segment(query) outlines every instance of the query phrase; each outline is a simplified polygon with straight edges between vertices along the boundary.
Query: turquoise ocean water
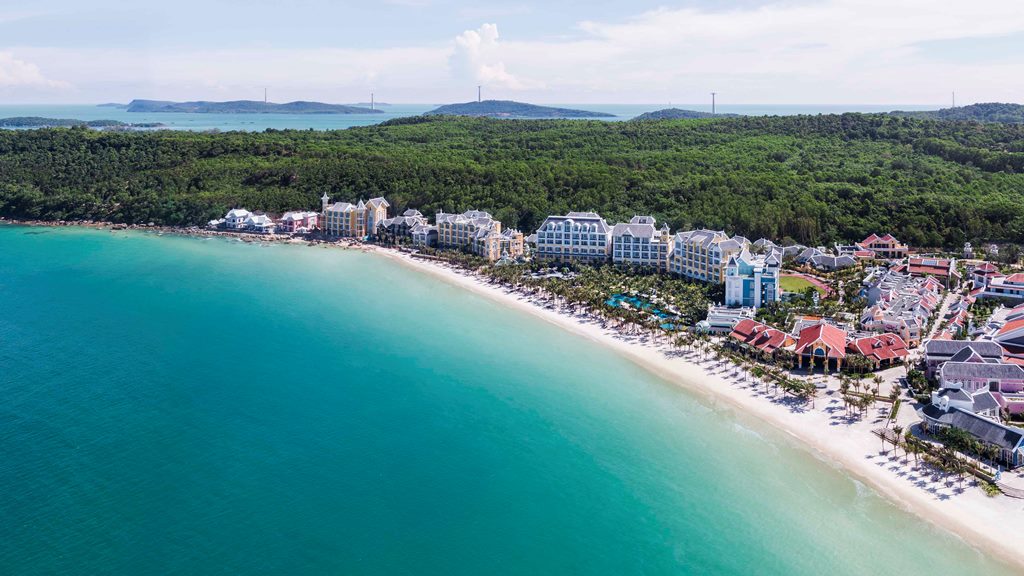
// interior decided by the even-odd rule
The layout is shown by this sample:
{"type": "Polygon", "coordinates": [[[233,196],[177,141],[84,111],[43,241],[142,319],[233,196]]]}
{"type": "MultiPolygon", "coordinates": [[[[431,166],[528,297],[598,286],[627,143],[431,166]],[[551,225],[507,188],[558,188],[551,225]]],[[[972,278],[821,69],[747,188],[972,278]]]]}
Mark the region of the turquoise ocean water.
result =
{"type": "Polygon", "coordinates": [[[410,574],[439,575],[524,574],[823,574],[1009,574],[961,541],[924,523],[762,425],[657,379],[592,342],[374,255],[303,246],[261,245],[124,232],[0,227],[0,574],[410,574]]]}
{"type": "MultiPolygon", "coordinates": [[[[282,129],[306,129],[327,130],[369,125],[395,118],[417,115],[436,108],[437,104],[397,104],[380,108],[385,112],[378,114],[336,115],[328,114],[293,115],[289,114],[204,114],[182,113],[129,113],[122,109],[89,105],[0,105],[0,118],[24,116],[86,120],[110,119],[130,123],[160,122],[170,129],[195,130],[223,130],[261,131],[267,128],[282,129]]],[[[847,112],[884,112],[896,109],[908,110],[935,109],[941,106],[822,105],[719,105],[718,112],[757,115],[823,114],[847,112]]],[[[703,104],[558,104],[561,106],[603,112],[616,115],[602,120],[621,121],[630,119],[642,113],[669,107],[710,111],[710,106],[703,104]]]]}

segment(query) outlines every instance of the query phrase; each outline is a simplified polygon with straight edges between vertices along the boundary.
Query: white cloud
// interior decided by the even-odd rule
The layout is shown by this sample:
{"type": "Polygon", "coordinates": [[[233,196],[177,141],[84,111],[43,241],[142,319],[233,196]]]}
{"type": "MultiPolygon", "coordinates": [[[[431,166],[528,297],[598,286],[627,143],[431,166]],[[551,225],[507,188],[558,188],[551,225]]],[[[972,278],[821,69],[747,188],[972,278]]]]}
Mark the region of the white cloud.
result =
{"type": "Polygon", "coordinates": [[[273,99],[361,100],[373,88],[381,100],[422,102],[461,99],[479,83],[497,92],[515,92],[515,98],[540,102],[702,102],[716,89],[724,102],[767,103],[870,103],[899,104],[943,102],[954,88],[962,101],[1019,100],[1024,90],[1022,67],[1007,61],[949,61],[926,52],[929,41],[993,37],[1024,32],[1024,13],[1018,0],[979,0],[970,4],[957,0],[782,0],[775,4],[734,8],[663,8],[618,21],[583,21],[562,36],[531,39],[499,37],[498,26],[492,22],[433,43],[381,49],[333,47],[314,49],[247,48],[167,50],[0,47],[0,86],[18,79],[42,87],[53,84],[31,62],[42,66],[48,76],[73,82],[82,97],[103,100],[137,97],[186,98],[259,96],[268,85],[273,99]]]}
{"type": "Polygon", "coordinates": [[[455,38],[455,48],[450,60],[451,70],[457,79],[470,79],[478,83],[497,88],[516,90],[538,89],[543,88],[543,83],[517,76],[508,71],[502,58],[503,45],[498,42],[499,35],[497,24],[484,24],[476,30],[467,30],[455,38]]]}
{"type": "Polygon", "coordinates": [[[21,87],[35,87],[55,89],[62,89],[70,87],[67,83],[53,80],[46,78],[35,64],[16,58],[12,52],[0,52],[0,88],[21,87]]]}

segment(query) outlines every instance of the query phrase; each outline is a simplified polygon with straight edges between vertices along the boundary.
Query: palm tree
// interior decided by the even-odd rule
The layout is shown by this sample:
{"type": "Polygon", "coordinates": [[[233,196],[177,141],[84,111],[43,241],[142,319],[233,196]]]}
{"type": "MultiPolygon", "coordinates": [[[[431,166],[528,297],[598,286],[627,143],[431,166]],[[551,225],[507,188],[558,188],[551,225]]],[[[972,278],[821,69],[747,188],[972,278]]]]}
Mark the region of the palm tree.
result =
{"type": "Polygon", "coordinates": [[[903,427],[899,425],[892,426],[893,438],[892,442],[894,447],[894,456],[898,458],[898,450],[900,443],[901,436],[903,429],[903,427]]]}

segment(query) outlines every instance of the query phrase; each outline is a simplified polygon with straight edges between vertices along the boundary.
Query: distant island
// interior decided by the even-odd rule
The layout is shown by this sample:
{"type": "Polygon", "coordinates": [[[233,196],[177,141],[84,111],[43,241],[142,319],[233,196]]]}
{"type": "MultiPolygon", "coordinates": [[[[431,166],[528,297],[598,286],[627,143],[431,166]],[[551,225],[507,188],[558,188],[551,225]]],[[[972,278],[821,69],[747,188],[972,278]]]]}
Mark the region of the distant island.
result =
{"type": "Polygon", "coordinates": [[[179,102],[135,99],[127,105],[127,112],[168,113],[257,113],[298,114],[367,114],[382,113],[382,111],[363,107],[302,101],[298,101],[280,104],[258,101],[245,100],[222,102],[201,101],[179,102]]]}
{"type": "Polygon", "coordinates": [[[740,115],[730,113],[726,114],[720,113],[714,113],[674,108],[668,108],[660,110],[644,113],[637,116],[631,120],[660,120],[683,119],[701,119],[712,118],[737,117],[740,115]]]}
{"type": "Polygon", "coordinates": [[[542,106],[512,101],[496,100],[486,100],[455,104],[443,105],[425,114],[428,115],[445,115],[491,117],[526,118],[592,118],[615,117],[608,113],[562,108],[542,106]]]}
{"type": "Polygon", "coordinates": [[[128,107],[128,104],[116,103],[102,103],[97,105],[97,107],[116,108],[122,109],[128,107]]]}
{"type": "Polygon", "coordinates": [[[351,105],[353,106],[364,107],[390,107],[394,105],[384,102],[359,102],[351,105]]]}
{"type": "Polygon", "coordinates": [[[931,111],[894,111],[889,113],[892,115],[924,119],[955,121],[973,121],[987,123],[996,123],[1013,124],[1024,123],[1024,105],[1009,103],[980,103],[959,107],[942,109],[931,111]]]}
{"type": "Polygon", "coordinates": [[[115,120],[96,120],[86,121],[74,119],[60,119],[40,117],[11,117],[0,119],[0,128],[39,128],[62,127],[83,127],[103,129],[145,129],[163,127],[162,123],[126,123],[115,120]]]}

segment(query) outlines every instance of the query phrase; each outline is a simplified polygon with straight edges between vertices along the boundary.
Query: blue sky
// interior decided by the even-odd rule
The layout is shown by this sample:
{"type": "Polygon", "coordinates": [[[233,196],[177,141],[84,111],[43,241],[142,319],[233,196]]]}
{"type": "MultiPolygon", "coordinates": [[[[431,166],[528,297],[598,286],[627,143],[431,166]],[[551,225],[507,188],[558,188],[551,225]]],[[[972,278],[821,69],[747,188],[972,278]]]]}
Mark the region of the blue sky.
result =
{"type": "Polygon", "coordinates": [[[357,2],[317,0],[177,0],[173,2],[40,0],[34,3],[0,0],[0,103],[125,101],[134,98],[199,99],[257,98],[268,85],[275,100],[310,99],[340,102],[364,100],[371,89],[383,100],[398,102],[443,102],[468,99],[478,83],[493,97],[545,102],[703,102],[711,89],[722,93],[723,101],[736,103],[943,104],[954,89],[962,102],[1020,99],[1024,83],[1024,13],[1019,0],[978,0],[968,3],[945,0],[693,0],[680,2],[580,0],[548,1],[385,0],[357,2]]]}

